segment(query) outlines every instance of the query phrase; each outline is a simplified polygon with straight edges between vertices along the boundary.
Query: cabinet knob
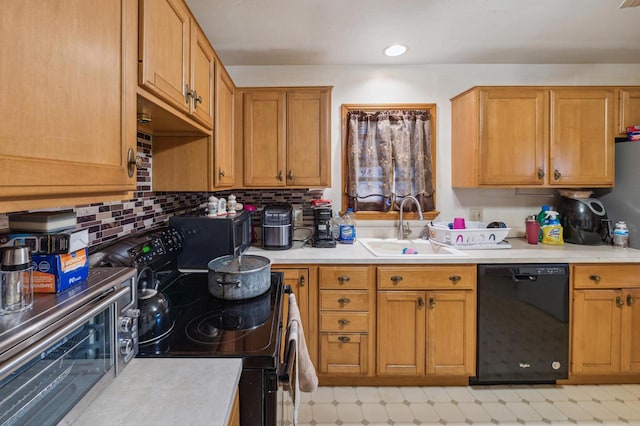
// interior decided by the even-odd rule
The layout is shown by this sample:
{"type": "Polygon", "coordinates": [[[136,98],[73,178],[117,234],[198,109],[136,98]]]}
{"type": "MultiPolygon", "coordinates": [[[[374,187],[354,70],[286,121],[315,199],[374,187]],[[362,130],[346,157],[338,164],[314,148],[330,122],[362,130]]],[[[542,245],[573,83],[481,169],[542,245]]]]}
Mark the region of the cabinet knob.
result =
{"type": "Polygon", "coordinates": [[[626,298],[627,305],[630,306],[634,304],[635,302],[635,300],[631,294],[628,294],[626,298]]]}
{"type": "Polygon", "coordinates": [[[194,100],[193,102],[194,110],[197,109],[198,103],[202,103],[203,101],[202,97],[197,94],[197,91],[194,90],[193,93],[194,100]]]}
{"type": "Polygon", "coordinates": [[[339,321],[338,319],[338,324],[342,326],[346,326],[350,325],[350,321],[346,319],[340,319],[339,321]]]}
{"type": "Polygon", "coordinates": [[[348,298],[340,298],[339,300],[338,298],[338,303],[342,305],[344,305],[350,303],[350,299],[348,298]]]}
{"type": "Polygon", "coordinates": [[[403,278],[402,276],[394,275],[395,276],[391,276],[391,278],[390,278],[394,285],[397,285],[401,280],[402,282],[403,278]]]}
{"type": "Polygon", "coordinates": [[[589,279],[597,283],[599,283],[601,281],[601,277],[599,275],[593,274],[591,275],[589,275],[589,279]]]}
{"type": "Polygon", "coordinates": [[[418,309],[422,309],[425,305],[425,302],[423,297],[418,297],[418,309]]]}
{"type": "Polygon", "coordinates": [[[449,280],[456,284],[461,280],[461,277],[457,275],[451,275],[453,276],[449,276],[449,280]]]}
{"type": "Polygon", "coordinates": [[[291,170],[289,170],[288,175],[289,176],[287,176],[289,180],[293,181],[294,179],[293,171],[291,170]]]}
{"type": "Polygon", "coordinates": [[[555,170],[554,171],[554,178],[555,180],[559,180],[561,176],[561,174],[557,169],[555,170]]]}
{"type": "Polygon", "coordinates": [[[539,168],[537,174],[538,179],[543,179],[545,175],[545,174],[542,168],[539,168]]]}
{"type": "Polygon", "coordinates": [[[225,174],[224,169],[223,171],[220,167],[219,169],[219,177],[221,178],[225,176],[225,174]]]}
{"type": "Polygon", "coordinates": [[[616,306],[621,307],[623,307],[625,303],[624,302],[620,296],[616,296],[616,306]]]}
{"type": "Polygon", "coordinates": [[[299,286],[301,287],[305,286],[305,277],[306,276],[302,275],[301,274],[299,282],[299,286]]]}
{"type": "Polygon", "coordinates": [[[278,173],[277,178],[279,181],[283,181],[283,172],[280,170],[278,173]]]}
{"type": "Polygon", "coordinates": [[[194,96],[194,91],[190,90],[190,89],[188,84],[185,84],[185,103],[187,103],[187,105],[190,101],[190,98],[194,96]]]}
{"type": "Polygon", "coordinates": [[[127,154],[127,169],[128,177],[131,178],[134,176],[136,170],[142,166],[142,158],[136,155],[133,149],[129,147],[127,154]]]}
{"type": "Polygon", "coordinates": [[[343,284],[350,281],[350,277],[348,276],[339,276],[337,279],[340,285],[344,285],[343,284]]]}
{"type": "Polygon", "coordinates": [[[339,336],[338,339],[341,343],[346,343],[350,342],[350,338],[347,336],[339,336]]]}
{"type": "Polygon", "coordinates": [[[435,298],[431,297],[429,299],[429,305],[430,309],[434,309],[436,307],[436,303],[435,298]]]}

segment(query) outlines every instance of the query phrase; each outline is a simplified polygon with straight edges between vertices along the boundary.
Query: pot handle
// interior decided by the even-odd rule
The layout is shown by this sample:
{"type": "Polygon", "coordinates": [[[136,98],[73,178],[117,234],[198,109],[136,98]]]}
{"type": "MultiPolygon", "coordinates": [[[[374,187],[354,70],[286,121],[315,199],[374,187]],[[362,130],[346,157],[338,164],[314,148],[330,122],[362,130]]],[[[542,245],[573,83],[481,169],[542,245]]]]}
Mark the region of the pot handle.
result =
{"type": "Polygon", "coordinates": [[[216,281],[219,287],[226,286],[235,286],[238,288],[242,287],[241,286],[241,282],[239,280],[233,281],[224,281],[220,279],[217,279],[216,281]]]}

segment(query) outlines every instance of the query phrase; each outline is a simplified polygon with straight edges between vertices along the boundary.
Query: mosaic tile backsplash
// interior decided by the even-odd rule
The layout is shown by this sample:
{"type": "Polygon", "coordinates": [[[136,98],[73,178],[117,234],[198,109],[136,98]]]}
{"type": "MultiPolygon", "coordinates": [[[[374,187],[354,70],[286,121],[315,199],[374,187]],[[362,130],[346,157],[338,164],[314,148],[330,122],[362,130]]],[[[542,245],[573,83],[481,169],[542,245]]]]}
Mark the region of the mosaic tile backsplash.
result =
{"type": "MultiPolygon", "coordinates": [[[[89,246],[95,246],[113,240],[125,235],[165,224],[170,216],[188,213],[203,212],[208,197],[214,193],[218,198],[234,194],[240,203],[253,205],[260,210],[265,204],[276,202],[288,202],[303,209],[304,224],[310,226],[313,221],[313,213],[310,207],[311,200],[321,197],[323,191],[310,191],[302,189],[292,190],[244,190],[222,191],[213,193],[203,192],[153,192],[152,187],[152,136],[142,133],[137,134],[137,151],[143,162],[137,173],[137,188],[133,199],[84,205],[62,207],[58,210],[72,210],[76,212],[78,229],[89,228],[89,246]]],[[[0,214],[0,229],[8,227],[8,214],[0,214]]],[[[261,222],[259,210],[252,218],[258,226],[261,222]]]]}

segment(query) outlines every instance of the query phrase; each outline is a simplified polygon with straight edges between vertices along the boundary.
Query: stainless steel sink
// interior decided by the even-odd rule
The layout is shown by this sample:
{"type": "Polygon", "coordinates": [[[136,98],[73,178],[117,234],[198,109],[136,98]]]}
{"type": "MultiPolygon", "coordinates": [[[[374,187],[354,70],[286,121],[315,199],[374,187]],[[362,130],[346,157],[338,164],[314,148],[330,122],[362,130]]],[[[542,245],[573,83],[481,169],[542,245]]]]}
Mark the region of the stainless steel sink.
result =
{"type": "Polygon", "coordinates": [[[359,243],[375,256],[380,257],[402,257],[425,258],[460,257],[467,257],[467,254],[454,248],[432,244],[428,240],[420,239],[413,239],[401,240],[394,238],[358,238],[357,241],[359,243]]]}

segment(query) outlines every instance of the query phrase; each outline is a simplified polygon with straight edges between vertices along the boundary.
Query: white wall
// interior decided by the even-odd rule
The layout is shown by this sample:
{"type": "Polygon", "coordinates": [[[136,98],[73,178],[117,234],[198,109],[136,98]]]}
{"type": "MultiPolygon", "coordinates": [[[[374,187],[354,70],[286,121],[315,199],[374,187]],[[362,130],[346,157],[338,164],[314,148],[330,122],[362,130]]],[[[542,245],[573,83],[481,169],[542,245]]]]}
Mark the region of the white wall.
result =
{"type": "Polygon", "coordinates": [[[611,65],[453,65],[388,66],[254,66],[228,67],[229,72],[237,86],[272,86],[333,85],[331,110],[332,172],[332,188],[325,190],[325,197],[333,200],[335,207],[341,208],[341,127],[340,108],[342,104],[373,103],[435,103],[437,107],[437,168],[436,207],[441,213],[438,220],[451,220],[454,216],[468,218],[470,207],[483,207],[484,221],[501,220],[514,229],[522,228],[525,215],[538,213],[540,205],[551,202],[549,195],[552,191],[514,190],[481,190],[455,189],[451,188],[451,121],[450,98],[475,85],[640,85],[640,65],[615,64],[611,65]]]}

